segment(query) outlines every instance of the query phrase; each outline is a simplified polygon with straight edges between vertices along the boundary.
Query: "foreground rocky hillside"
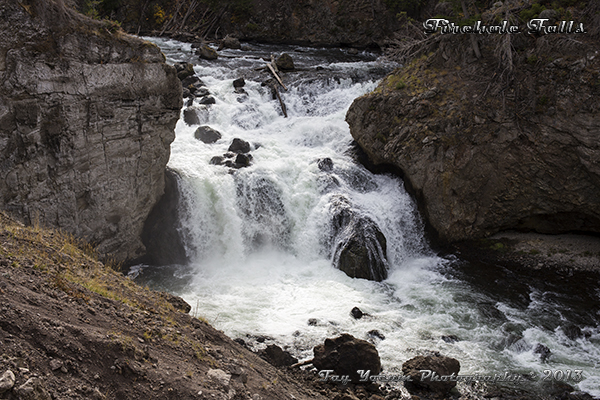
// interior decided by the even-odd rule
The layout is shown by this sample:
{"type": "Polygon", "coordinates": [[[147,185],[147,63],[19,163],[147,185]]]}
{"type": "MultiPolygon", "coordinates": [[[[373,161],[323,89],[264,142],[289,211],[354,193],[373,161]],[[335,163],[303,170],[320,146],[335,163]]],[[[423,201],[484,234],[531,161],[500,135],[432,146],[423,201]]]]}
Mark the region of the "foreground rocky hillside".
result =
{"type": "MultiPolygon", "coordinates": [[[[416,43],[405,60],[405,65],[383,80],[377,90],[356,100],[346,115],[352,135],[373,164],[391,166],[403,176],[407,185],[417,198],[421,211],[435,234],[444,242],[481,238],[505,229],[531,230],[543,233],[558,233],[570,231],[600,233],[600,163],[600,117],[600,60],[598,34],[594,24],[598,18],[598,6],[591,2],[585,10],[572,9],[571,16],[585,22],[591,30],[586,34],[560,34],[538,35],[527,34],[523,26],[520,34],[510,35],[435,35],[416,43]]],[[[502,7],[489,10],[481,16],[488,25],[512,13],[513,2],[505,2],[502,7]]]]}
{"type": "Polygon", "coordinates": [[[0,207],[28,223],[37,222],[61,228],[95,243],[102,254],[112,253],[118,259],[136,258],[145,252],[140,237],[144,221],[163,191],[165,166],[170,154],[169,146],[174,138],[174,128],[182,104],[181,87],[174,68],[165,64],[163,56],[157,46],[123,34],[113,23],[91,21],[66,8],[61,0],[27,1],[8,0],[0,3],[0,172],[0,207]]]}
{"type": "Polygon", "coordinates": [[[27,228],[0,212],[0,399],[55,399],[264,399],[326,399],[313,389],[274,367],[203,321],[189,315],[190,307],[180,298],[142,288],[98,261],[91,247],[80,243],[69,234],[43,229],[37,226],[27,228]]]}

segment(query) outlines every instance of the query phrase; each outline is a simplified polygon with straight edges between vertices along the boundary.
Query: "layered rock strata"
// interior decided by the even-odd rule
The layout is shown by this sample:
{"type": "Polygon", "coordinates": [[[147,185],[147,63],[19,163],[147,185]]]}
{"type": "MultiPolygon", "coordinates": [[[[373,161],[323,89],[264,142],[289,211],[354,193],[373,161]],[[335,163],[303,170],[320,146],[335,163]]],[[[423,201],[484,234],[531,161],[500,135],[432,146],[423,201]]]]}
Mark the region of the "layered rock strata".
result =
{"type": "Polygon", "coordinates": [[[0,147],[0,207],[25,221],[61,228],[96,244],[102,254],[111,254],[118,259],[136,258],[145,252],[140,236],[145,219],[163,191],[165,167],[169,157],[169,147],[174,138],[174,129],[182,103],[182,89],[174,68],[165,64],[164,56],[155,45],[123,34],[117,27],[109,23],[88,20],[64,7],[61,1],[25,1],[7,0],[0,4],[0,147]]]}

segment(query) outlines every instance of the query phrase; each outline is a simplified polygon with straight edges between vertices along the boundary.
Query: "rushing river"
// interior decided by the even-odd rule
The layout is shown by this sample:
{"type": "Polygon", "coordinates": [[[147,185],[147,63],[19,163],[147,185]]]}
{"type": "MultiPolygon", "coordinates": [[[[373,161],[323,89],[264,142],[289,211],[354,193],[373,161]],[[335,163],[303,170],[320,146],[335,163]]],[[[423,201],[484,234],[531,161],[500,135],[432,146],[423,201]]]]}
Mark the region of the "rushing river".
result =
{"type": "Polygon", "coordinates": [[[133,271],[139,282],[176,293],[193,306],[192,314],[203,317],[217,328],[258,348],[272,342],[285,348],[301,359],[311,358],[313,346],[344,332],[376,343],[386,374],[398,373],[404,360],[433,350],[461,361],[461,375],[521,374],[527,377],[526,385],[542,392],[553,385],[543,379],[546,374],[556,381],[581,375],[582,382],[566,381],[577,388],[600,397],[600,369],[599,292],[596,281],[583,285],[562,277],[517,276],[505,268],[472,265],[453,258],[441,258],[428,248],[415,204],[403,188],[402,180],[386,175],[373,175],[355,162],[345,113],[354,99],[376,88],[377,81],[395,66],[366,53],[351,56],[342,51],[254,45],[245,50],[224,50],[217,61],[198,61],[190,45],[170,40],[151,39],[161,46],[169,62],[189,61],[216,100],[214,105],[193,105],[202,123],[222,132],[222,138],[212,145],[193,138],[197,125],[188,126],[182,119],[178,122],[169,165],[181,175],[181,230],[191,264],[163,267],[136,266],[133,271]],[[332,266],[331,241],[331,200],[342,195],[359,211],[374,221],[387,238],[389,277],[381,283],[350,278],[332,266]],[[289,91],[280,91],[289,116],[284,119],[279,104],[261,83],[270,76],[255,69],[266,64],[261,58],[286,51],[293,56],[298,72],[282,74],[289,91]],[[252,143],[252,164],[233,173],[227,167],[209,164],[212,157],[224,154],[235,137],[252,143]],[[333,170],[326,174],[318,168],[318,160],[328,157],[333,161],[333,170]],[[244,76],[246,95],[234,93],[233,80],[244,76]],[[353,306],[370,315],[357,320],[349,315],[353,306]],[[540,345],[551,350],[549,357],[540,345]]]}

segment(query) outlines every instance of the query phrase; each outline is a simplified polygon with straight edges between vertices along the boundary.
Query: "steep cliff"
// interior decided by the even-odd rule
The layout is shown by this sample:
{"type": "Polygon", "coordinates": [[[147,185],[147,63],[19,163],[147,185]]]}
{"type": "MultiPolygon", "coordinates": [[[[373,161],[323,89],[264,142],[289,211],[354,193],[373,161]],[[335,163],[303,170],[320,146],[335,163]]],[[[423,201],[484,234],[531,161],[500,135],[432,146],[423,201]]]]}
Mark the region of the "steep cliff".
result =
{"type": "Polygon", "coordinates": [[[182,104],[181,87],[174,68],[164,63],[164,57],[156,46],[123,34],[111,23],[88,20],[65,8],[61,1],[30,1],[8,0],[0,3],[0,201],[0,207],[28,222],[38,221],[42,224],[61,228],[93,242],[101,253],[114,255],[118,259],[134,258],[145,252],[140,236],[145,219],[163,191],[165,166],[169,157],[169,146],[174,138],[174,128],[182,104]]]}
{"type": "Polygon", "coordinates": [[[434,36],[423,43],[422,55],[387,77],[375,91],[356,100],[346,115],[352,135],[374,164],[388,164],[399,170],[417,198],[425,218],[442,241],[447,242],[484,237],[503,229],[519,229],[550,233],[570,231],[600,232],[600,139],[600,57],[597,36],[559,34],[536,37],[523,32],[516,35],[488,35],[476,37],[482,56],[477,60],[469,35],[434,36]]]}

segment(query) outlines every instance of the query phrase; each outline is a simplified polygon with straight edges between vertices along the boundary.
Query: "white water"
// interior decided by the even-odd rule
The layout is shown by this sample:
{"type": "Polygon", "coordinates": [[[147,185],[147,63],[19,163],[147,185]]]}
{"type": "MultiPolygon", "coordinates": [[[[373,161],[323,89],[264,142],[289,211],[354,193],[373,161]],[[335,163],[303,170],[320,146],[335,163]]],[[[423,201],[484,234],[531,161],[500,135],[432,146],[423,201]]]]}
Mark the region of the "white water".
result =
{"type": "MultiPolygon", "coordinates": [[[[338,61],[326,61],[313,53],[292,53],[299,65],[311,72],[284,75],[291,89],[282,94],[290,118],[283,117],[253,68],[264,64],[253,56],[269,52],[270,48],[255,48],[254,52],[230,51],[224,53],[239,57],[210,63],[196,61],[195,70],[217,100],[214,106],[196,106],[202,123],[224,134],[217,143],[209,145],[193,138],[196,127],[178,121],[169,166],[182,175],[182,231],[191,261],[190,265],[157,270],[160,278],[146,281],[178,293],[193,307],[192,314],[203,317],[230,336],[242,338],[259,347],[253,339],[263,335],[301,358],[311,358],[314,345],[344,332],[368,340],[368,332],[375,329],[385,336],[385,340],[374,339],[387,373],[399,372],[403,361],[430,350],[461,360],[461,374],[535,373],[542,378],[542,370],[583,370],[584,382],[570,384],[600,397],[600,336],[597,325],[580,326],[590,335],[575,341],[566,338],[558,325],[570,316],[534,288],[526,289],[527,305],[523,307],[471,285],[450,272],[458,263],[437,257],[425,244],[422,226],[412,201],[397,178],[369,173],[348,155],[352,140],[344,116],[353,99],[376,88],[375,78],[365,79],[365,72],[392,68],[379,61],[346,62],[340,53],[338,61]],[[349,278],[331,265],[330,198],[344,195],[359,210],[376,222],[388,240],[389,278],[381,283],[349,278]],[[251,166],[232,173],[224,166],[208,165],[211,157],[224,154],[234,137],[253,143],[251,166]],[[232,80],[245,75],[247,97],[233,93],[232,80]],[[552,349],[552,356],[544,363],[532,348],[539,342],[552,349]],[[335,167],[331,175],[319,170],[317,159],[332,158],[335,167]],[[355,321],[349,314],[355,305],[371,316],[355,321]],[[513,345],[501,344],[512,331],[523,338],[513,345]],[[441,336],[455,335],[460,341],[447,344],[441,336]],[[320,80],[317,65],[329,70],[320,80]],[[340,183],[330,186],[332,176],[340,183]],[[316,324],[308,325],[308,319],[316,319],[316,324]],[[544,326],[545,316],[553,320],[544,326]]],[[[191,59],[191,46],[173,41],[158,41],[171,62],[191,59]]],[[[142,281],[152,267],[138,269],[142,281]]]]}

